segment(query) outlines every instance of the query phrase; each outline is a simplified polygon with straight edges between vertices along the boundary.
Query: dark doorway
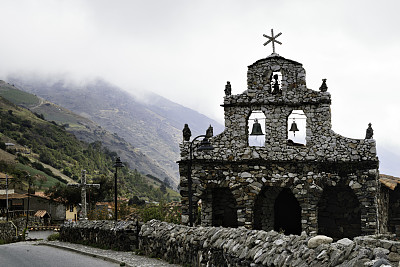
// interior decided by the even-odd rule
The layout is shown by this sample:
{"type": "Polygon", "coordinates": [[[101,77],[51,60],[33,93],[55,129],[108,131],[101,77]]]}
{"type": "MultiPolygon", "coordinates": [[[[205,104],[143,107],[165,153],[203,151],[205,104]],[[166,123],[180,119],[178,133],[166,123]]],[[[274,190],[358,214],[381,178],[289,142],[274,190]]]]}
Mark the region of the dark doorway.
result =
{"type": "Polygon", "coordinates": [[[237,216],[237,206],[236,201],[231,191],[227,188],[217,188],[212,190],[212,226],[232,227],[234,228],[238,227],[237,216]]]}
{"type": "Polygon", "coordinates": [[[388,218],[388,228],[389,232],[394,233],[397,235],[400,235],[400,188],[398,185],[393,191],[389,189],[389,197],[388,218]]]}
{"type": "Polygon", "coordinates": [[[297,200],[289,188],[284,188],[279,194],[275,201],[274,210],[275,219],[274,226],[274,230],[279,232],[283,232],[286,234],[292,234],[301,235],[301,208],[297,200]]]}
{"type": "Polygon", "coordinates": [[[361,215],[359,202],[354,192],[347,186],[341,186],[340,185],[333,187],[326,187],[324,190],[318,205],[318,233],[332,237],[336,240],[347,237],[348,238],[352,238],[361,235],[361,215]]]}
{"type": "Polygon", "coordinates": [[[257,197],[255,201],[253,212],[253,229],[258,230],[270,231],[274,229],[274,220],[275,222],[274,213],[274,207],[275,201],[279,193],[281,192],[282,188],[276,187],[265,186],[261,191],[257,197]]]}

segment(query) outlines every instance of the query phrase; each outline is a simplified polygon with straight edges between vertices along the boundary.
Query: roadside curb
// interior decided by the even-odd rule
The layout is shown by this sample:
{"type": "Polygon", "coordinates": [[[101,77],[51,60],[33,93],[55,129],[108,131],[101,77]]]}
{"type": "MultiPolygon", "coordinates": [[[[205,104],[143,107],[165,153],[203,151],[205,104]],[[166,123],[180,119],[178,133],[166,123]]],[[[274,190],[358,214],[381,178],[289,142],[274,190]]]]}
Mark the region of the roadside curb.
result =
{"type": "Polygon", "coordinates": [[[114,259],[110,257],[99,255],[93,253],[82,251],[81,250],[68,247],[60,245],[49,243],[43,242],[39,242],[38,245],[41,245],[53,247],[65,250],[70,251],[84,255],[89,256],[107,261],[118,264],[121,266],[121,264],[125,264],[123,266],[131,267],[135,267],[119,260],[114,259]]]}

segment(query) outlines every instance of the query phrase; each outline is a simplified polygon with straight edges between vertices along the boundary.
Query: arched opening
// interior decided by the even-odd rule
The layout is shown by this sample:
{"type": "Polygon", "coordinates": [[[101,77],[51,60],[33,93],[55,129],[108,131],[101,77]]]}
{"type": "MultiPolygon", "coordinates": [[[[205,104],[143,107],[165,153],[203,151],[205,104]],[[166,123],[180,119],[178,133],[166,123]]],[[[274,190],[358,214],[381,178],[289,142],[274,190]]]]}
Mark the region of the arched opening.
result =
{"type": "Polygon", "coordinates": [[[266,117],[264,113],[260,110],[256,110],[251,113],[248,120],[248,142],[249,146],[256,146],[260,147],[265,146],[265,119],[266,117]]]}
{"type": "Polygon", "coordinates": [[[274,208],[275,200],[282,188],[278,187],[273,187],[265,186],[261,191],[257,197],[255,201],[253,212],[253,229],[258,230],[262,230],[269,231],[274,229],[274,208]]]}
{"type": "Polygon", "coordinates": [[[274,210],[275,221],[274,224],[274,230],[279,232],[283,232],[286,234],[292,234],[301,235],[301,208],[297,200],[289,188],[284,188],[279,194],[275,201],[274,210]]]}
{"type": "Polygon", "coordinates": [[[288,127],[287,126],[288,145],[297,146],[305,146],[306,144],[306,124],[307,118],[303,111],[304,110],[293,110],[289,116],[288,117],[287,123],[288,127]]]}
{"type": "Polygon", "coordinates": [[[258,230],[263,230],[267,231],[274,230],[288,234],[301,234],[301,208],[297,200],[290,189],[278,187],[264,187],[256,199],[253,211],[253,229],[258,230]]]}
{"type": "Polygon", "coordinates": [[[391,189],[389,192],[389,197],[388,218],[388,231],[397,235],[399,235],[400,233],[400,187],[398,186],[392,191],[391,189]]]}
{"type": "Polygon", "coordinates": [[[216,188],[212,190],[212,226],[232,227],[234,228],[238,227],[237,214],[237,206],[236,201],[231,191],[227,188],[216,188]]]}
{"type": "Polygon", "coordinates": [[[361,219],[360,204],[355,194],[350,187],[343,185],[332,187],[325,187],[318,205],[318,233],[329,236],[337,240],[345,237],[352,238],[361,235],[361,219]]]}
{"type": "Polygon", "coordinates": [[[271,93],[275,95],[276,94],[281,94],[282,90],[282,76],[281,72],[275,71],[271,73],[270,82],[271,93]]]}

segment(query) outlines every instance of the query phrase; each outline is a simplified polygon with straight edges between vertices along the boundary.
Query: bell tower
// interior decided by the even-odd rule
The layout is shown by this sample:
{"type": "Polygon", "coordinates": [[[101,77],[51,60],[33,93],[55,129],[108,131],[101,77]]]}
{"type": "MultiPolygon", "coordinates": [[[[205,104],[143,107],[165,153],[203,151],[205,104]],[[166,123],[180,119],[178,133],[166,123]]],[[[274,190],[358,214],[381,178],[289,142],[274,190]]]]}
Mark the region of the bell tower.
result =
{"type": "MultiPolygon", "coordinates": [[[[308,88],[306,82],[306,72],[301,63],[283,57],[275,52],[275,44],[283,44],[275,39],[282,34],[275,35],[271,29],[271,36],[264,35],[268,40],[264,45],[272,43],[273,53],[267,57],[259,60],[248,66],[247,77],[247,87],[242,94],[231,94],[235,84],[226,83],[223,103],[225,122],[225,129],[221,134],[208,138],[214,149],[205,153],[195,153],[193,159],[189,159],[190,143],[185,141],[180,145],[181,153],[180,167],[182,204],[183,209],[182,222],[187,223],[189,209],[187,203],[197,203],[201,200],[201,224],[207,226],[243,226],[254,229],[283,231],[288,234],[298,234],[302,231],[315,231],[335,237],[352,237],[362,234],[378,233],[385,228],[385,221],[377,203],[384,201],[379,194],[379,163],[376,152],[376,143],[371,134],[367,134],[367,138],[357,139],[346,138],[334,132],[331,128],[331,98],[325,78],[318,90],[308,88]],[[188,171],[193,181],[188,190],[188,171]],[[337,207],[346,206],[344,212],[337,212],[337,207]],[[292,214],[296,214],[296,219],[288,220],[292,214]],[[256,143],[252,142],[253,137],[258,139],[256,143]],[[300,136],[303,140],[297,141],[300,136]]],[[[191,210],[197,210],[194,206],[191,210]]]]}

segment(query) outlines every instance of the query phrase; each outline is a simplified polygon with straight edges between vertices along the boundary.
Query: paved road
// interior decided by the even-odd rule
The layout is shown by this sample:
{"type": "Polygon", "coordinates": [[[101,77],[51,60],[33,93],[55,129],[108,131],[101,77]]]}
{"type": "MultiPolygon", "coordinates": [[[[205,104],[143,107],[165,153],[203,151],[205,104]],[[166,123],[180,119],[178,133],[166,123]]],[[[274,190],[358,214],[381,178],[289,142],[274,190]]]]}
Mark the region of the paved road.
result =
{"type": "Polygon", "coordinates": [[[25,238],[30,239],[40,239],[47,240],[47,237],[52,234],[56,233],[57,232],[50,230],[46,230],[48,231],[28,231],[27,237],[25,238]]]}
{"type": "Polygon", "coordinates": [[[47,246],[40,246],[33,243],[23,242],[0,245],[0,266],[17,267],[58,267],[89,266],[103,267],[114,266],[119,266],[119,264],[106,261],[89,256],[76,253],[47,246]]]}
{"type": "Polygon", "coordinates": [[[72,243],[56,241],[31,241],[27,242],[22,242],[3,245],[0,245],[0,267],[7,266],[14,267],[58,267],[89,266],[103,267],[104,266],[120,266],[120,263],[124,263],[128,267],[177,267],[181,265],[170,264],[164,261],[158,259],[137,255],[132,252],[126,252],[101,249],[72,243]]]}

